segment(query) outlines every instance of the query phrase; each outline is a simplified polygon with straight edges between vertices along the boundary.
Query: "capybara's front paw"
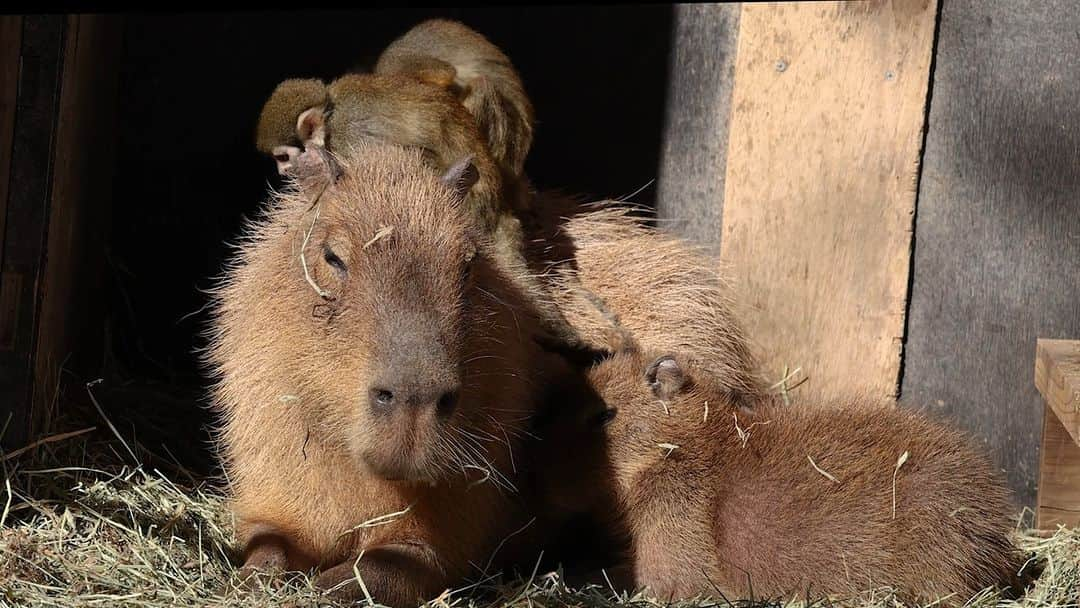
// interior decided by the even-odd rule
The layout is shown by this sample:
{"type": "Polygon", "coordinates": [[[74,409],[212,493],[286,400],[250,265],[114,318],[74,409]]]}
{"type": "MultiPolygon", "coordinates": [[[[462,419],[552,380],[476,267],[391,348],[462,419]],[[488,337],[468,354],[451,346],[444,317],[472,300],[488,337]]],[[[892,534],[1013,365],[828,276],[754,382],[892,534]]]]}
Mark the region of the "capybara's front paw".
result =
{"type": "Polygon", "coordinates": [[[248,590],[255,590],[280,577],[288,568],[288,546],[286,540],[274,534],[262,534],[255,537],[250,541],[245,549],[246,558],[243,564],[238,570],[235,578],[240,588],[248,590]]]}
{"type": "Polygon", "coordinates": [[[317,588],[327,591],[329,595],[337,599],[351,601],[365,599],[364,591],[356,577],[351,562],[337,565],[319,573],[314,582],[317,588]]]}

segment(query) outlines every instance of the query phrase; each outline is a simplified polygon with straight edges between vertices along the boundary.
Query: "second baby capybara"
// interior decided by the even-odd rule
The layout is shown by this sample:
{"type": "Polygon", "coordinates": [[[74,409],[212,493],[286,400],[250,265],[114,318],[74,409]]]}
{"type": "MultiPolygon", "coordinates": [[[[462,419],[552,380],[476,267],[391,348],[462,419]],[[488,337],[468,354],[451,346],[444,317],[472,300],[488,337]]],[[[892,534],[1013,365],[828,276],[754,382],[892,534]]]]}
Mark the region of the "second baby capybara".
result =
{"type": "Polygon", "coordinates": [[[362,597],[356,571],[376,601],[393,606],[415,605],[462,581],[474,565],[488,563],[499,542],[521,526],[513,486],[513,452],[541,396],[538,388],[555,382],[534,339],[537,316],[494,260],[490,239],[462,206],[470,172],[457,164],[441,179],[416,150],[372,143],[337,160],[314,145],[299,155],[294,185],[273,197],[263,218],[250,225],[217,295],[207,357],[217,375],[215,404],[221,416],[219,437],[231,486],[232,503],[247,570],[321,570],[316,583],[350,597],[362,597]]]}
{"type": "MultiPolygon", "coordinates": [[[[1009,494],[990,464],[962,435],[909,410],[853,401],[793,403],[768,398],[751,408],[735,406],[726,387],[679,356],[646,355],[632,346],[593,367],[588,380],[609,411],[602,417],[604,442],[592,446],[597,463],[590,486],[605,478],[631,537],[632,552],[622,572],[628,585],[646,586],[663,599],[721,592],[729,597],[843,594],[890,586],[903,601],[962,603],[982,588],[1014,583],[1024,561],[1012,544],[1009,494]]],[[[571,467],[582,468],[585,457],[578,452],[571,467]]]]}

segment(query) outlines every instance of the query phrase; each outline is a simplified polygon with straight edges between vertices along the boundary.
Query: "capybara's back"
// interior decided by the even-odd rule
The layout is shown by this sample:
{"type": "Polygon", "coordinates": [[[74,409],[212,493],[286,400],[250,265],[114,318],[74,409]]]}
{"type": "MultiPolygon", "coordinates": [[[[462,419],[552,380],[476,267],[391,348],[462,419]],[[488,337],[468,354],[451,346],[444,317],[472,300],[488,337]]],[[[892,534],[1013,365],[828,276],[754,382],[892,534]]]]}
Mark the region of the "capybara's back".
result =
{"type": "Polygon", "coordinates": [[[728,570],[728,584],[744,592],[772,590],[777,593],[863,591],[880,586],[892,587],[907,601],[932,601],[952,595],[948,603],[963,602],[983,588],[1006,584],[1022,563],[1010,540],[1013,509],[1006,488],[987,460],[963,435],[913,412],[878,403],[845,401],[830,407],[813,401],[774,405],[737,417],[741,429],[752,428],[744,445],[737,436],[718,457],[725,464],[715,484],[721,494],[714,507],[715,535],[718,551],[730,565],[750,572],[749,582],[738,570],[728,570]]]}
{"type": "MultiPolygon", "coordinates": [[[[606,203],[585,208],[566,218],[558,230],[570,239],[574,265],[556,266],[546,275],[557,307],[587,345],[615,351],[622,345],[612,342],[612,327],[617,325],[647,350],[684,353],[746,403],[763,393],[757,365],[737,316],[729,285],[717,268],[719,264],[687,241],[664,231],[650,227],[626,204],[606,203]]],[[[544,203],[559,204],[554,198],[544,203]]]]}

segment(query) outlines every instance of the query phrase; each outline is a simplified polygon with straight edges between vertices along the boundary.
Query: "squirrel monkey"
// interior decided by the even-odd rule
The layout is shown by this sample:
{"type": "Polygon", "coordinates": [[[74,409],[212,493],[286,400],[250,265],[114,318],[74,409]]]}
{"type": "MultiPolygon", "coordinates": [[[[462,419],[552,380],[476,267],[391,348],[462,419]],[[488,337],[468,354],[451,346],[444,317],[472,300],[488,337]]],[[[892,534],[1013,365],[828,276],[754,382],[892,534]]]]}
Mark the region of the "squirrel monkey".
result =
{"type": "Polygon", "coordinates": [[[423,149],[433,167],[442,174],[463,159],[470,158],[477,176],[464,202],[492,238],[501,262],[514,270],[518,286],[541,311],[546,326],[555,340],[577,345],[581,341],[552,300],[547,287],[536,274],[545,272],[547,254],[527,255],[522,221],[535,225],[539,209],[532,209],[534,197],[522,167],[532,141],[533,110],[516,72],[504,54],[482,36],[456,21],[432,20],[420,24],[392,43],[380,57],[374,74],[348,74],[328,84],[316,79],[292,79],[280,83],[264,106],[258,122],[256,141],[259,150],[274,157],[282,174],[291,170],[305,147],[318,146],[339,154],[348,152],[351,143],[370,138],[423,149]]]}
{"type": "Polygon", "coordinates": [[[534,112],[519,75],[506,55],[482,35],[459,22],[442,19],[432,19],[419,24],[391,43],[379,57],[374,72],[381,74],[404,74],[449,90],[455,94],[476,121],[486,138],[492,155],[512,176],[521,176],[533,136],[534,112]]]}
{"type": "Polygon", "coordinates": [[[422,149],[435,169],[443,173],[463,158],[470,158],[479,178],[469,193],[466,204],[485,228],[494,230],[506,210],[526,199],[503,192],[503,176],[474,120],[449,90],[432,86],[406,76],[382,74],[348,74],[328,84],[316,79],[290,79],[279,84],[263,107],[257,126],[256,145],[259,150],[274,157],[281,173],[292,170],[299,154],[308,146],[318,146],[339,154],[347,152],[351,142],[374,139],[422,149]]]}

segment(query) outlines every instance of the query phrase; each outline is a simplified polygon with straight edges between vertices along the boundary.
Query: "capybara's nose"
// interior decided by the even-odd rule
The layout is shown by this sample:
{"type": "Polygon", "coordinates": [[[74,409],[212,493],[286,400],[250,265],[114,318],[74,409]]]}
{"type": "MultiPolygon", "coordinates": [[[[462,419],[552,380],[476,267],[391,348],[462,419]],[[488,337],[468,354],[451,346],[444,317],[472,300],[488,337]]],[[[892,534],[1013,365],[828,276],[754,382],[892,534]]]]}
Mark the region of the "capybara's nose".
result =
{"type": "Polygon", "coordinates": [[[382,388],[372,388],[370,391],[371,406],[377,410],[388,410],[393,407],[395,395],[394,395],[393,391],[382,388]]]}
{"type": "Polygon", "coordinates": [[[402,384],[396,385],[385,383],[379,383],[369,390],[369,394],[371,406],[376,412],[389,412],[397,408],[424,409],[433,409],[440,415],[444,416],[453,412],[457,405],[460,397],[460,385],[456,383],[439,383],[434,385],[420,386],[413,384],[402,384]]]}

